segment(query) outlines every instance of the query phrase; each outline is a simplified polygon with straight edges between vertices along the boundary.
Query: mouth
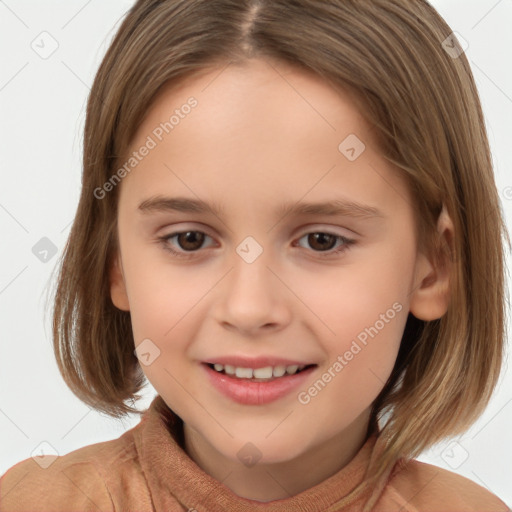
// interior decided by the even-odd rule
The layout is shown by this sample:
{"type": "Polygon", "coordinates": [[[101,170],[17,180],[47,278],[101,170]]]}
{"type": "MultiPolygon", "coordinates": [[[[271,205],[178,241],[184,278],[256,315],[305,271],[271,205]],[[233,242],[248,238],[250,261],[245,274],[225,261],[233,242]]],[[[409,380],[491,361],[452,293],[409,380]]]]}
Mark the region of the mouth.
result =
{"type": "MultiPolygon", "coordinates": [[[[254,368],[248,367],[247,362],[245,367],[231,366],[225,360],[224,363],[204,362],[200,365],[205,371],[206,377],[213,388],[229,399],[242,405],[257,406],[264,406],[280,399],[285,399],[300,387],[306,385],[318,368],[318,364],[294,364],[270,366],[263,366],[252,361],[254,368]]],[[[287,363],[293,362],[288,360],[287,363]]]]}
{"type": "Polygon", "coordinates": [[[216,372],[234,380],[244,380],[252,382],[271,382],[275,380],[285,378],[305,372],[317,366],[316,364],[296,365],[287,365],[267,366],[258,368],[238,367],[232,365],[215,363],[202,363],[216,372]]]}

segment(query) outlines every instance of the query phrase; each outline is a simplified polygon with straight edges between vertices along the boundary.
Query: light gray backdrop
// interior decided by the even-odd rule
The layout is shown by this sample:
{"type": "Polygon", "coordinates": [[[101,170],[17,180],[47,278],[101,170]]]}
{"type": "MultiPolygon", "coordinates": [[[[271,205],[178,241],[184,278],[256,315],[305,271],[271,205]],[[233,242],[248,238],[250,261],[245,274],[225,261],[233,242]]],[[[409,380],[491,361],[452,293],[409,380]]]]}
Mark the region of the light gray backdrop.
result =
{"type": "MultiPolygon", "coordinates": [[[[116,438],[139,422],[136,415],[119,422],[88,408],[68,390],[58,372],[51,345],[49,314],[44,320],[44,299],[51,272],[64,246],[78,201],[80,186],[82,136],[86,100],[95,72],[123,16],[132,4],[132,0],[70,0],[66,1],[0,0],[0,234],[0,475],[14,464],[51,445],[61,455],[86,445],[116,438]]],[[[497,182],[508,224],[512,226],[512,158],[510,149],[512,130],[512,0],[433,0],[433,4],[450,25],[469,45],[466,49],[480,92],[493,154],[497,182]]],[[[512,373],[507,363],[499,387],[485,413],[469,432],[457,439],[445,442],[421,456],[420,460],[440,466],[470,478],[512,504],[512,373]]],[[[148,405],[156,392],[150,384],[140,407],[148,405]]]]}

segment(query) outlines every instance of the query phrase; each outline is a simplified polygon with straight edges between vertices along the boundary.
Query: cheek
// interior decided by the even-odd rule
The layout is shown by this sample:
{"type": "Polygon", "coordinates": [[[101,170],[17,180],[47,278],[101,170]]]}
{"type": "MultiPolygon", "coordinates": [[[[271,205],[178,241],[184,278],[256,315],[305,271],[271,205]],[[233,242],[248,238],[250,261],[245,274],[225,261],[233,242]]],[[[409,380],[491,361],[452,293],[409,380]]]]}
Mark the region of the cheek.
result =
{"type": "Polygon", "coordinates": [[[355,264],[337,269],[335,271],[296,280],[295,291],[307,307],[306,315],[313,314],[312,319],[317,323],[324,333],[323,337],[329,344],[342,350],[348,350],[347,340],[358,339],[363,343],[375,335],[384,342],[391,342],[400,336],[404,321],[400,313],[408,310],[408,269],[404,266],[398,267],[375,257],[375,261],[362,265],[355,264]]]}
{"type": "Polygon", "coordinates": [[[131,260],[130,271],[129,294],[132,328],[138,357],[145,376],[156,390],[161,394],[171,398],[174,407],[178,410],[187,409],[190,405],[190,396],[183,390],[194,389],[193,373],[194,363],[189,355],[190,347],[198,336],[197,332],[206,313],[204,309],[205,296],[219,279],[217,272],[199,272],[181,265],[171,264],[160,261],[152,264],[144,263],[142,258],[138,257],[131,260]]]}
{"type": "Polygon", "coordinates": [[[375,389],[383,386],[392,370],[396,360],[407,317],[407,312],[399,302],[395,300],[393,304],[384,303],[382,307],[367,305],[368,310],[364,312],[359,311],[357,315],[348,316],[343,320],[339,320],[336,326],[337,332],[336,341],[330,341],[328,350],[331,355],[329,365],[333,365],[335,361],[340,364],[334,365],[334,370],[343,375],[343,379],[345,379],[353,385],[375,389]]]}
{"type": "Polygon", "coordinates": [[[372,382],[378,387],[382,387],[393,369],[400,346],[404,328],[407,318],[407,313],[397,301],[391,307],[385,310],[377,319],[372,319],[351,338],[350,345],[343,354],[345,360],[351,359],[350,365],[354,367],[355,372],[359,372],[358,377],[354,372],[354,377],[364,381],[368,380],[372,382]]]}
{"type": "Polygon", "coordinates": [[[213,284],[214,279],[208,279],[208,275],[203,272],[193,270],[191,266],[177,264],[156,242],[147,247],[129,252],[137,246],[143,245],[127,240],[125,256],[123,258],[123,264],[127,281],[127,285],[132,324],[136,343],[147,337],[161,340],[171,335],[173,331],[169,332],[184,317],[189,313],[213,284]]]}
{"type": "Polygon", "coordinates": [[[407,311],[401,308],[398,303],[394,303],[395,307],[383,310],[383,316],[375,320],[373,314],[361,314],[356,318],[348,318],[344,321],[339,321],[337,325],[337,336],[325,344],[329,357],[322,369],[321,373],[305,387],[299,401],[302,404],[311,404],[310,412],[314,408],[316,417],[322,416],[322,421],[336,429],[339,421],[349,421],[371,405],[384,386],[394,367],[407,317],[407,311]],[[340,416],[332,414],[334,404],[344,413],[340,416]]]}
{"type": "MultiPolygon", "coordinates": [[[[401,250],[389,248],[372,253],[372,257],[319,278],[310,282],[313,293],[309,295],[308,307],[322,320],[323,344],[328,357],[325,365],[335,374],[338,385],[352,390],[354,386],[368,398],[377,394],[384,385],[395,364],[409,310],[408,295],[409,278],[412,273],[412,260],[402,246],[401,250]]],[[[308,295],[305,289],[303,297],[308,295]]]]}
{"type": "Polygon", "coordinates": [[[195,338],[195,330],[198,326],[197,315],[201,298],[211,286],[198,277],[193,278],[176,265],[171,271],[170,266],[134,266],[132,268],[130,294],[131,320],[136,349],[143,372],[151,384],[159,393],[172,398],[174,407],[187,407],[189,396],[184,390],[194,388],[190,370],[192,365],[186,354],[190,345],[195,338]]]}

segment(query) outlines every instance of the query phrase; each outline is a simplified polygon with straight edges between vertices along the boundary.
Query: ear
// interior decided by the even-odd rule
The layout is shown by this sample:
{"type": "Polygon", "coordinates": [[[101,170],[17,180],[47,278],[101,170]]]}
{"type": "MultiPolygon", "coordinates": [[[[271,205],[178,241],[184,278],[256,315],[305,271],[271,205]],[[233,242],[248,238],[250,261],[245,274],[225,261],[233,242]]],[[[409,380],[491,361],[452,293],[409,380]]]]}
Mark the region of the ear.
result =
{"type": "Polygon", "coordinates": [[[130,310],[123,270],[120,255],[116,254],[114,257],[109,273],[110,283],[110,293],[113,304],[119,309],[124,311],[128,311],[130,310]]]}
{"type": "Polygon", "coordinates": [[[453,261],[450,255],[454,254],[453,248],[454,232],[453,223],[444,205],[438,219],[437,230],[439,237],[439,245],[441,252],[435,262],[430,261],[424,254],[418,254],[415,275],[416,288],[413,292],[410,304],[410,312],[418,319],[428,321],[441,318],[448,309],[450,297],[450,287],[449,276],[453,261]]]}

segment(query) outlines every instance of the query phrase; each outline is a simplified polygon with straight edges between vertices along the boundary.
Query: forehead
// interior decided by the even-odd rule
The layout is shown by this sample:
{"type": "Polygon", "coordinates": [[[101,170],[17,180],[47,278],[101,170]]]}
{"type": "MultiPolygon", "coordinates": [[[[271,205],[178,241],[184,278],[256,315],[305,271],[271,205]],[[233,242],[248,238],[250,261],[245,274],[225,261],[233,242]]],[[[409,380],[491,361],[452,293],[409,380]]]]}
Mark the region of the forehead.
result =
{"type": "Polygon", "coordinates": [[[215,121],[215,132],[225,133],[240,128],[244,129],[243,134],[260,135],[282,129],[282,138],[294,128],[293,134],[311,137],[314,133],[341,136],[347,131],[358,132],[362,138],[373,140],[372,128],[368,126],[354,103],[351,91],[347,88],[333,87],[315,73],[288,64],[266,59],[254,59],[235,65],[230,63],[202,69],[178,83],[163,88],[152,104],[139,131],[142,135],[182,106],[191,95],[198,100],[198,108],[194,109],[194,118],[200,118],[201,122],[194,126],[195,131],[202,126],[207,130],[212,128],[211,122],[204,126],[205,119],[215,121]]]}
{"type": "Polygon", "coordinates": [[[298,199],[307,194],[310,201],[321,198],[337,189],[347,195],[360,195],[359,200],[380,201],[395,201],[403,186],[396,173],[380,154],[374,142],[372,130],[348,94],[332,87],[315,74],[288,65],[256,58],[241,66],[227,65],[206,69],[176,85],[163,89],[150,108],[133,141],[131,150],[136,150],[151,138],[154,146],[125,181],[132,182],[131,190],[140,196],[159,193],[163,183],[200,197],[212,197],[220,203],[237,201],[246,207],[248,196],[264,192],[272,199],[298,199]],[[190,98],[194,98],[195,106],[190,109],[190,98]]]}

